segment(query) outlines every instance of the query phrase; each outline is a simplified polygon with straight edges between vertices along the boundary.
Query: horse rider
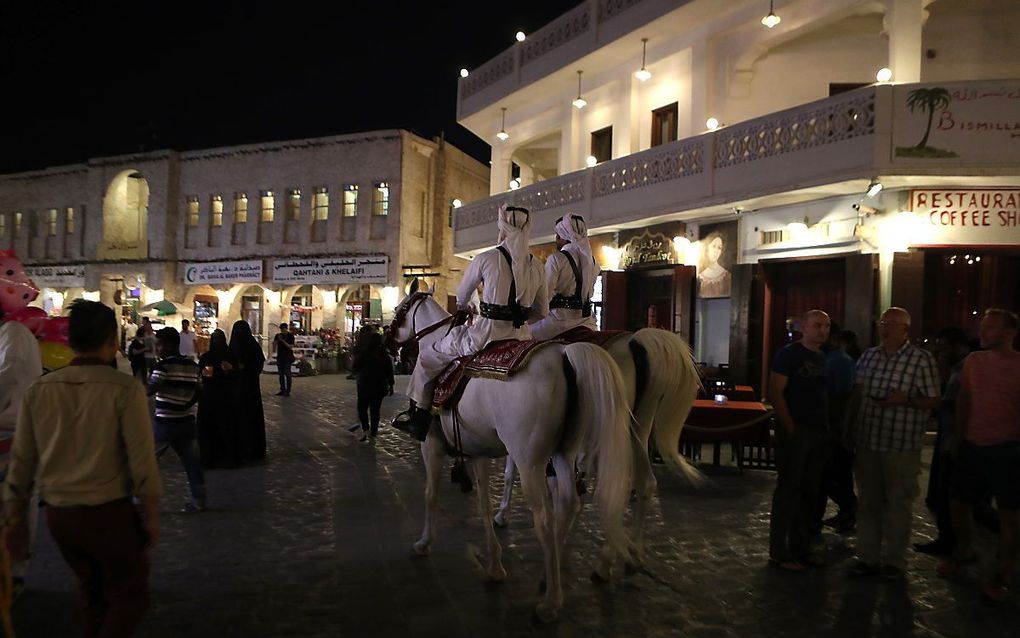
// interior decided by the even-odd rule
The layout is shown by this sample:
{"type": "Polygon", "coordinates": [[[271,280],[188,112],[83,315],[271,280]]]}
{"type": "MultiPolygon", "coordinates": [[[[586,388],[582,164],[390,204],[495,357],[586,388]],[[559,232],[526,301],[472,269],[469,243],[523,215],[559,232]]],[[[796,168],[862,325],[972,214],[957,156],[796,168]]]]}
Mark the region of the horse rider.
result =
{"type": "Polygon", "coordinates": [[[545,266],[545,280],[549,297],[549,315],[531,326],[532,339],[551,339],[580,325],[597,331],[596,319],[592,312],[591,300],[600,270],[593,257],[585,221],[581,215],[569,214],[558,219],[555,226],[557,251],[547,258],[545,266]]]}
{"type": "Polygon", "coordinates": [[[431,409],[435,379],[455,358],[480,352],[491,342],[510,339],[524,340],[530,338],[529,321],[537,321],[548,313],[548,303],[541,264],[529,252],[531,222],[527,209],[504,205],[498,211],[498,246],[474,257],[465,272],[457,293],[458,318],[465,319],[469,315],[472,300],[480,286],[484,286],[477,316],[468,324],[453,327],[446,336],[430,347],[422,347],[407,390],[412,407],[394,420],[393,426],[424,442],[432,420],[431,409]]]}

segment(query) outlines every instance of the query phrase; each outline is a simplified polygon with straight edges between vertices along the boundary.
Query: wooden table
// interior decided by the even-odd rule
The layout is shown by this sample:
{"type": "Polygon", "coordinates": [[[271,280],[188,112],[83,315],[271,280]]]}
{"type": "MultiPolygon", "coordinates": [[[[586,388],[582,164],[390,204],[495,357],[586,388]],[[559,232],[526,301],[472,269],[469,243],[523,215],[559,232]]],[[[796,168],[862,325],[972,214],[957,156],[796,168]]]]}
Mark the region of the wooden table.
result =
{"type": "Polygon", "coordinates": [[[736,452],[738,468],[742,469],[743,464],[742,446],[747,445],[757,445],[768,442],[768,425],[772,415],[772,410],[759,401],[728,401],[724,403],[718,403],[713,400],[696,399],[685,424],[681,438],[681,446],[705,443],[713,443],[713,465],[719,465],[721,444],[727,442],[733,444],[736,452]]]}

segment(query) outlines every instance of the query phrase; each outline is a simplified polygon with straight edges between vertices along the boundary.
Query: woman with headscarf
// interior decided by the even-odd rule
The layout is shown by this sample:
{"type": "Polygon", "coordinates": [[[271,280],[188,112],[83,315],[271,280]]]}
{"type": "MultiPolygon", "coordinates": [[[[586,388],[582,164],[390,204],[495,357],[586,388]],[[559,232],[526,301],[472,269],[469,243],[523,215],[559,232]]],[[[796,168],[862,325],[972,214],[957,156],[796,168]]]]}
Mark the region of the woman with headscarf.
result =
{"type": "Polygon", "coordinates": [[[377,436],[382,400],[388,394],[392,394],[394,382],[392,359],[384,346],[382,337],[373,327],[367,326],[360,331],[351,369],[357,376],[357,408],[362,431],[361,442],[367,441],[370,435],[373,439],[377,436]]]}
{"type": "Polygon", "coordinates": [[[237,422],[238,380],[239,371],[238,360],[229,348],[225,333],[217,328],[210,336],[209,349],[198,359],[202,383],[202,392],[198,407],[199,440],[203,464],[207,468],[232,468],[237,466],[239,461],[239,442],[237,422]]]}
{"type": "Polygon", "coordinates": [[[260,376],[265,360],[261,345],[256,340],[248,323],[242,319],[233,324],[229,347],[239,366],[238,411],[238,450],[240,460],[263,460],[266,455],[266,442],[265,423],[260,383],[260,376]]]}
{"type": "Polygon", "coordinates": [[[593,330],[597,329],[596,320],[592,312],[591,301],[599,269],[593,257],[585,220],[580,215],[568,214],[558,220],[555,225],[557,250],[547,258],[545,266],[545,278],[550,310],[547,316],[531,326],[532,339],[551,339],[569,330],[582,326],[593,330]]]}
{"type": "Polygon", "coordinates": [[[535,321],[545,316],[549,309],[542,264],[529,253],[530,217],[527,209],[503,205],[498,210],[497,224],[499,230],[497,247],[477,255],[465,270],[457,294],[458,314],[467,314],[473,298],[481,285],[482,296],[477,315],[470,324],[452,328],[447,335],[432,346],[421,350],[408,387],[408,395],[413,404],[410,410],[393,421],[393,425],[424,442],[431,420],[432,382],[452,360],[458,357],[477,353],[492,341],[530,338],[529,321],[535,321]]]}

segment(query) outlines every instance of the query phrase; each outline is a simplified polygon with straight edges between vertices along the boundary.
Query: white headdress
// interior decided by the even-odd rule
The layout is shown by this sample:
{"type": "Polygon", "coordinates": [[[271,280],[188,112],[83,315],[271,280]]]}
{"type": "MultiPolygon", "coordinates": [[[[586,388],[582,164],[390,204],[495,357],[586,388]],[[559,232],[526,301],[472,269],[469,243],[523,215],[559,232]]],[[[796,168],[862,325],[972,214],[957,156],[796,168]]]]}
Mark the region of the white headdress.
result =
{"type": "Polygon", "coordinates": [[[529,213],[522,209],[509,210],[505,203],[499,207],[497,223],[499,231],[499,245],[504,247],[510,255],[513,275],[516,283],[517,295],[518,300],[524,305],[530,306],[536,285],[530,281],[531,275],[529,246],[531,225],[529,213]]]}
{"type": "Polygon", "coordinates": [[[558,219],[555,226],[556,236],[570,243],[562,249],[573,253],[578,266],[582,274],[582,290],[587,291],[592,290],[598,274],[598,268],[591,267],[593,259],[591,245],[588,236],[588,230],[584,218],[579,215],[568,214],[558,219]]]}

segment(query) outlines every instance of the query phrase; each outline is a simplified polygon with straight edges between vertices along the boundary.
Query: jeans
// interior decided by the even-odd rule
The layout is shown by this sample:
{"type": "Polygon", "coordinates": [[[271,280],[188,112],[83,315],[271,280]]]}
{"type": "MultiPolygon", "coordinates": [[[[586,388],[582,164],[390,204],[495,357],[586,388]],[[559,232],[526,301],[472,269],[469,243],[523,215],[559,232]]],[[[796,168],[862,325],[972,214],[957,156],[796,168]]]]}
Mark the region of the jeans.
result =
{"type": "Polygon", "coordinates": [[[905,554],[911,532],[913,502],[919,492],[918,477],[920,472],[921,450],[900,452],[883,452],[864,449],[858,449],[856,457],[855,477],[857,481],[859,498],[857,522],[858,528],[858,553],[863,561],[875,565],[880,563],[901,569],[905,569],[905,554]]]}
{"type": "Polygon", "coordinates": [[[293,377],[291,367],[292,361],[284,361],[278,360],[277,362],[278,374],[281,394],[290,394],[291,390],[293,377]]]}
{"type": "Polygon", "coordinates": [[[203,471],[197,444],[197,428],[194,416],[185,419],[173,420],[164,419],[155,421],[156,457],[160,458],[168,448],[173,448],[184,468],[186,473],[192,498],[198,504],[204,504],[207,495],[203,471]]]}
{"type": "Polygon", "coordinates": [[[777,481],[772,503],[769,538],[771,559],[778,562],[796,561],[805,558],[809,552],[812,527],[822,473],[825,462],[826,430],[816,425],[797,425],[793,435],[789,434],[783,426],[779,425],[776,430],[776,458],[778,469],[777,481]]]}

